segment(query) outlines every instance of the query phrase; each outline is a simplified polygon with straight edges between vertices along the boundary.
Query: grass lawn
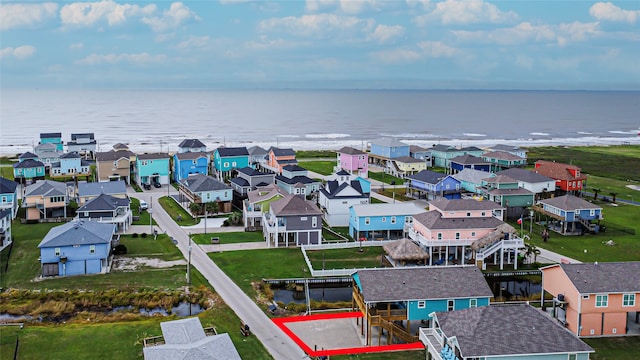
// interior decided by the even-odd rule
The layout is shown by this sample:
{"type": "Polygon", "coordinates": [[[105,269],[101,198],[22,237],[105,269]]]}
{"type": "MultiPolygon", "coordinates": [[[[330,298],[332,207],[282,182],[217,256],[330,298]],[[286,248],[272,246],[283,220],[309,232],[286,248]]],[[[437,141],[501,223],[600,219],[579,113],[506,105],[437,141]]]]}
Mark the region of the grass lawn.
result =
{"type": "MultiPolygon", "coordinates": [[[[139,219],[132,222],[132,225],[149,225],[150,223],[150,214],[145,210],[141,211],[143,212],[138,213],[140,203],[139,199],[135,198],[131,198],[131,205],[130,207],[134,216],[139,216],[139,219]]],[[[154,219],[152,224],[157,225],[157,224],[154,219]]]]}
{"type": "Polygon", "coordinates": [[[4,164],[0,165],[0,176],[10,180],[14,180],[13,168],[11,165],[7,165],[4,164]]]}
{"type": "Polygon", "coordinates": [[[394,198],[394,193],[395,195],[395,199],[399,201],[410,201],[415,200],[406,196],[406,188],[402,187],[403,188],[386,188],[383,190],[380,189],[376,190],[379,193],[392,199],[394,198]]]}
{"type": "Polygon", "coordinates": [[[424,360],[426,357],[426,350],[422,350],[418,351],[407,351],[397,352],[377,353],[365,354],[349,355],[345,355],[331,356],[331,360],[424,360]]]}
{"type": "Polygon", "coordinates": [[[638,358],[638,352],[640,348],[640,336],[631,336],[627,337],[601,338],[595,338],[591,339],[587,338],[582,339],[596,351],[595,354],[591,355],[590,359],[595,360],[634,360],[638,358]]]}
{"type": "Polygon", "coordinates": [[[165,196],[160,198],[159,201],[164,210],[165,210],[178,225],[183,226],[187,226],[196,225],[199,221],[199,219],[195,219],[183,208],[173,199],[165,196]],[[177,221],[179,215],[182,219],[177,221]]]}
{"type": "Polygon", "coordinates": [[[331,175],[333,172],[334,166],[336,166],[336,161],[318,161],[314,160],[312,161],[308,161],[300,160],[298,165],[310,171],[318,173],[324,175],[331,175]]]}
{"type": "MultiPolygon", "coordinates": [[[[587,179],[585,191],[592,193],[594,192],[594,188],[600,190],[598,193],[598,199],[605,197],[611,199],[612,197],[611,192],[616,193],[616,199],[629,201],[633,199],[635,201],[640,201],[640,191],[634,190],[627,187],[627,185],[638,185],[638,183],[613,179],[591,175],[587,175],[587,179]]],[[[587,199],[593,199],[590,195],[587,199]]]]}
{"type": "Polygon", "coordinates": [[[299,150],[301,151],[296,151],[296,158],[300,161],[305,161],[305,159],[314,158],[336,158],[336,152],[331,150],[299,150]]]}
{"type": "MultiPolygon", "coordinates": [[[[349,234],[349,228],[347,227],[335,227],[331,228],[332,231],[341,235],[350,240],[352,240],[351,236],[349,234]]],[[[337,236],[323,228],[323,237],[324,239],[329,241],[336,240],[344,241],[344,239],[337,236]]]]}
{"type": "Polygon", "coordinates": [[[226,232],[224,233],[218,233],[196,234],[192,234],[192,241],[198,244],[206,245],[211,244],[211,237],[218,237],[220,240],[220,244],[240,243],[249,242],[260,242],[264,241],[263,237],[261,232],[226,232]]]}
{"type": "Polygon", "coordinates": [[[394,181],[395,185],[403,185],[405,180],[391,175],[390,174],[386,174],[383,172],[377,172],[369,171],[368,175],[370,179],[373,179],[387,184],[391,184],[394,181]]]}
{"type": "Polygon", "coordinates": [[[372,197],[370,199],[370,203],[373,204],[386,203],[386,202],[376,198],[372,197]]]}
{"type": "Polygon", "coordinates": [[[334,249],[307,251],[307,254],[315,270],[319,270],[323,268],[323,262],[325,269],[365,268],[381,267],[380,260],[384,252],[383,247],[364,247],[362,252],[357,248],[334,249]]]}

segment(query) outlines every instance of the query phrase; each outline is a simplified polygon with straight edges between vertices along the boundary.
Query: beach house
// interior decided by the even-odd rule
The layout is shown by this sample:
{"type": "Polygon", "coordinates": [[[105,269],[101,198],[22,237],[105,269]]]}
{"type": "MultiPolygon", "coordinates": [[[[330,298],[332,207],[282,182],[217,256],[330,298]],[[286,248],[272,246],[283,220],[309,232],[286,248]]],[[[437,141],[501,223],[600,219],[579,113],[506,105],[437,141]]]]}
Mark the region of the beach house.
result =
{"type": "Polygon", "coordinates": [[[386,137],[372,140],[370,142],[369,162],[375,165],[380,166],[385,168],[388,167],[388,161],[392,159],[403,157],[410,157],[410,149],[409,145],[397,140],[393,138],[386,137]]]}
{"type": "Polygon", "coordinates": [[[103,194],[110,195],[122,199],[127,199],[127,191],[126,184],[122,179],[117,181],[103,182],[82,182],[78,183],[78,188],[76,200],[79,206],[81,206],[103,194]]]}
{"type": "Polygon", "coordinates": [[[178,182],[194,174],[199,174],[208,175],[210,155],[205,152],[178,152],[173,155],[173,178],[174,182],[178,182]]]}
{"type": "MultiPolygon", "coordinates": [[[[472,266],[467,267],[414,267],[369,269],[359,270],[353,274],[353,290],[352,294],[354,309],[363,313],[363,318],[359,322],[361,335],[366,337],[367,345],[382,345],[379,337],[377,344],[372,341],[372,327],[379,327],[378,336],[384,333],[391,334],[407,343],[418,341],[418,338],[412,330],[421,325],[426,326],[432,323],[432,314],[437,311],[450,311],[487,306],[493,294],[480,270],[472,266]]],[[[387,336],[387,343],[392,343],[391,336],[387,336]]]]}
{"type": "Polygon", "coordinates": [[[40,180],[26,187],[21,206],[26,209],[26,220],[33,220],[46,219],[56,217],[67,218],[67,206],[69,203],[68,189],[65,183],[49,180],[40,180]]]}
{"type": "Polygon", "coordinates": [[[467,155],[471,155],[477,157],[481,157],[485,150],[475,147],[469,147],[457,148],[453,146],[445,145],[438,144],[431,148],[431,153],[432,161],[434,166],[443,168],[448,169],[450,168],[450,159],[460,156],[467,155]]]}
{"type": "Polygon", "coordinates": [[[10,209],[0,209],[0,251],[1,251],[12,242],[11,226],[12,224],[12,215],[10,209]]]}
{"type": "Polygon", "coordinates": [[[518,181],[518,187],[528,190],[535,194],[536,200],[550,197],[550,195],[555,193],[555,180],[546,176],[542,175],[530,170],[519,168],[512,168],[503,170],[496,173],[497,176],[504,175],[518,181]]]}
{"type": "Polygon", "coordinates": [[[287,165],[282,167],[281,174],[275,176],[275,184],[280,187],[288,193],[304,196],[308,196],[318,191],[322,185],[320,181],[307,176],[308,172],[307,170],[297,165],[287,165]]]}
{"type": "Polygon", "coordinates": [[[40,139],[39,144],[42,144],[51,143],[55,145],[57,150],[58,151],[62,152],[64,150],[63,147],[62,134],[58,132],[59,133],[40,133],[40,139]]]}
{"type": "Polygon", "coordinates": [[[76,152],[82,156],[87,159],[93,159],[95,154],[97,150],[97,142],[95,138],[94,133],[71,133],[71,141],[67,142],[67,152],[76,152]]]}
{"type": "Polygon", "coordinates": [[[405,223],[410,223],[415,215],[425,211],[424,209],[412,202],[401,203],[396,203],[364,204],[352,205],[349,209],[349,233],[352,238],[358,241],[377,240],[389,240],[404,238],[404,229],[405,223]]]}
{"type": "Polygon", "coordinates": [[[322,244],[322,211],[312,202],[297,195],[288,194],[281,198],[270,203],[269,211],[263,213],[262,223],[263,231],[263,235],[268,245],[277,247],[284,246],[296,246],[316,244],[322,244]]]}
{"type": "Polygon", "coordinates": [[[101,194],[96,197],[91,199],[77,209],[76,214],[76,219],[87,221],[94,221],[116,225],[116,232],[124,232],[128,229],[132,222],[133,216],[130,207],[130,200],[126,195],[124,198],[112,196],[107,194],[101,194]]]}
{"type": "Polygon", "coordinates": [[[364,178],[368,178],[368,155],[366,152],[350,147],[343,147],[337,151],[337,169],[341,169],[346,171],[354,175],[360,176],[364,178]]]}
{"type": "Polygon", "coordinates": [[[474,195],[478,195],[482,194],[482,180],[490,176],[490,173],[484,171],[472,169],[467,168],[451,176],[460,182],[460,189],[474,195]]]}
{"type": "Polygon", "coordinates": [[[604,262],[568,264],[564,263],[556,264],[541,268],[542,274],[542,286],[544,291],[553,296],[552,315],[561,323],[574,334],[582,337],[614,336],[640,333],[640,275],[640,262],[604,262]]]}
{"type": "Polygon", "coordinates": [[[164,153],[145,153],[141,154],[137,154],[133,173],[135,180],[138,185],[152,185],[158,187],[169,184],[170,174],[170,158],[168,154],[164,153]]]}
{"type": "Polygon", "coordinates": [[[370,182],[367,180],[343,170],[341,170],[335,174],[335,180],[330,180],[320,189],[319,193],[318,202],[324,213],[324,220],[332,227],[338,226],[345,227],[349,225],[349,209],[352,205],[365,204],[370,204],[370,182]]]}
{"type": "Polygon", "coordinates": [[[124,180],[127,184],[131,184],[131,174],[132,168],[135,163],[136,155],[127,148],[115,149],[105,152],[97,152],[95,156],[96,160],[96,164],[97,180],[100,182],[105,182],[117,180],[124,180]]]}
{"type": "Polygon", "coordinates": [[[232,203],[233,191],[231,187],[216,179],[211,176],[200,174],[194,174],[180,181],[178,187],[181,200],[187,200],[183,202],[190,202],[200,204],[212,203],[214,202],[218,203],[218,208],[219,212],[227,213],[232,211],[232,203]]]}
{"type": "Polygon", "coordinates": [[[277,174],[281,174],[283,167],[289,165],[297,165],[296,154],[294,150],[290,148],[283,148],[271,147],[268,151],[266,163],[262,164],[262,167],[269,171],[273,172],[277,174]]]}
{"type": "Polygon", "coordinates": [[[267,150],[259,146],[252,146],[247,149],[249,155],[249,159],[250,167],[255,168],[253,169],[258,169],[262,167],[262,165],[266,163],[266,158],[268,154],[267,150]]]}
{"type": "Polygon", "coordinates": [[[275,174],[273,173],[262,172],[251,167],[245,167],[237,170],[237,176],[230,179],[230,184],[239,199],[244,199],[249,191],[257,189],[257,187],[263,187],[275,182],[275,174]]]}
{"type": "Polygon", "coordinates": [[[460,198],[460,181],[454,178],[453,176],[440,173],[429,170],[423,170],[415,174],[407,176],[408,181],[405,184],[408,193],[420,198],[425,198],[429,200],[435,199],[439,197],[444,197],[450,199],[460,198]]]}
{"type": "Polygon", "coordinates": [[[18,211],[19,198],[18,195],[18,183],[12,180],[0,176],[0,210],[8,210],[10,215],[10,219],[15,219],[18,211]]]}
{"type": "Polygon", "coordinates": [[[493,360],[509,359],[514,360],[547,360],[554,359],[587,360],[594,350],[584,342],[561,327],[542,311],[528,304],[495,304],[488,306],[463,309],[445,312],[439,311],[432,314],[432,321],[428,327],[419,328],[419,339],[424,343],[427,353],[427,358],[433,359],[450,360],[474,359],[493,360]]]}
{"type": "Polygon", "coordinates": [[[91,167],[92,163],[82,158],[78,152],[69,152],[60,156],[60,162],[52,163],[49,170],[49,176],[52,178],[62,178],[69,177],[78,178],[83,177],[88,180],[92,174],[91,167]]]}
{"type": "Polygon", "coordinates": [[[449,159],[449,164],[448,173],[453,174],[457,173],[465,169],[472,169],[489,172],[491,167],[489,163],[482,158],[467,154],[458,156],[449,159]]]}
{"type": "Polygon", "coordinates": [[[527,159],[513,154],[509,152],[503,151],[492,151],[483,154],[482,159],[491,165],[490,171],[495,172],[501,171],[506,169],[520,167],[527,165],[527,159]]]}
{"type": "Polygon", "coordinates": [[[32,183],[34,181],[45,179],[45,164],[38,159],[37,155],[30,152],[25,152],[18,157],[19,162],[13,164],[13,171],[14,179],[23,185],[32,183]]]}
{"type": "Polygon", "coordinates": [[[566,195],[558,197],[539,200],[532,209],[546,219],[549,229],[564,235],[579,235],[588,232],[598,232],[600,220],[604,219],[602,207],[585,200],[572,195],[566,195]]]}
{"type": "Polygon", "coordinates": [[[219,147],[214,151],[213,162],[216,176],[220,181],[233,176],[232,171],[249,166],[249,154],[246,147],[219,147]]]}
{"type": "Polygon", "coordinates": [[[528,151],[524,148],[522,148],[516,145],[497,144],[487,149],[490,151],[501,151],[510,153],[517,156],[521,158],[527,159],[528,157],[528,151]]]}
{"type": "Polygon", "coordinates": [[[198,139],[184,139],[179,143],[178,148],[178,153],[194,152],[198,153],[205,152],[207,151],[206,147],[207,146],[198,139]]]}
{"type": "Polygon", "coordinates": [[[265,186],[260,186],[255,190],[247,192],[247,197],[243,202],[243,222],[247,231],[253,231],[262,228],[262,218],[270,209],[270,204],[274,201],[281,199],[288,193],[274,184],[270,184],[265,186]]]}
{"type": "Polygon", "coordinates": [[[555,181],[557,195],[574,194],[584,189],[586,184],[586,175],[582,174],[580,167],[573,165],[541,160],[536,161],[534,171],[539,174],[554,179],[555,181]]]}
{"type": "Polygon", "coordinates": [[[484,198],[499,204],[507,209],[506,218],[516,218],[526,215],[530,212],[527,208],[533,205],[535,200],[535,193],[520,186],[519,181],[508,176],[491,174],[490,176],[482,180],[481,194],[484,198]]]}
{"type": "Polygon", "coordinates": [[[108,269],[108,259],[111,253],[112,242],[117,242],[120,236],[116,234],[116,225],[93,221],[75,220],[52,228],[38,245],[40,251],[41,273],[43,277],[52,276],[65,276],[106,273],[108,269]]]}
{"type": "Polygon", "coordinates": [[[46,168],[50,167],[52,163],[60,162],[60,157],[63,153],[62,151],[58,151],[56,145],[52,143],[45,143],[43,144],[39,144],[34,147],[34,152],[37,156],[39,160],[43,162],[46,168]]]}

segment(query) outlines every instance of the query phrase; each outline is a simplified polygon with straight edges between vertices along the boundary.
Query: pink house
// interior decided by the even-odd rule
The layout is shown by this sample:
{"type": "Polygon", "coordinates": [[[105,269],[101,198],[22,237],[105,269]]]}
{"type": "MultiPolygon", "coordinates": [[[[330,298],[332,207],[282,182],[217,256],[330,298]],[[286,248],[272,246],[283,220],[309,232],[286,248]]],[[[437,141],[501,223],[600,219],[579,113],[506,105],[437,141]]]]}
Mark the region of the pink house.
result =
{"type": "Polygon", "coordinates": [[[637,299],[640,295],[640,262],[621,262],[601,263],[556,264],[541,268],[543,289],[554,296],[553,301],[553,316],[566,326],[570,331],[578,336],[611,336],[640,333],[640,303],[637,299]]]}
{"type": "Polygon", "coordinates": [[[429,211],[413,216],[413,223],[407,225],[407,235],[429,253],[429,265],[452,264],[462,264],[474,261],[479,267],[486,268],[486,262],[491,258],[495,263],[499,262],[502,270],[505,260],[517,267],[516,255],[518,250],[524,246],[523,240],[515,236],[515,229],[501,220],[504,208],[495,202],[470,199],[451,199],[441,198],[430,202],[429,211]]]}
{"type": "Polygon", "coordinates": [[[362,151],[349,147],[344,147],[337,151],[337,167],[349,172],[353,175],[356,175],[364,178],[368,178],[368,154],[362,151]]]}

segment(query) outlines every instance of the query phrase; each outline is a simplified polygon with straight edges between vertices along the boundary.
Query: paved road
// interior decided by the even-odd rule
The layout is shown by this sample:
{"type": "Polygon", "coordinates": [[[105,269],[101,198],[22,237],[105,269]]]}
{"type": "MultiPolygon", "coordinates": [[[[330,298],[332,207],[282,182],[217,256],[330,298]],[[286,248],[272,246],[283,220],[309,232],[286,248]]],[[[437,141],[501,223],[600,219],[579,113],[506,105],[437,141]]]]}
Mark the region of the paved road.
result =
{"type": "MultiPolygon", "coordinates": [[[[210,283],[225,302],[236,314],[241,320],[246,321],[251,328],[252,333],[259,339],[274,359],[279,360],[302,359],[307,357],[300,347],[278,328],[254,302],[210,259],[201,247],[194,244],[191,247],[191,263],[210,283]]],[[[163,210],[158,201],[161,196],[166,196],[167,192],[166,188],[142,193],[130,192],[129,196],[145,199],[148,203],[152,204],[153,216],[157,223],[160,232],[165,232],[178,241],[177,245],[187,260],[189,256],[189,235],[171,219],[169,215],[163,210]]]]}

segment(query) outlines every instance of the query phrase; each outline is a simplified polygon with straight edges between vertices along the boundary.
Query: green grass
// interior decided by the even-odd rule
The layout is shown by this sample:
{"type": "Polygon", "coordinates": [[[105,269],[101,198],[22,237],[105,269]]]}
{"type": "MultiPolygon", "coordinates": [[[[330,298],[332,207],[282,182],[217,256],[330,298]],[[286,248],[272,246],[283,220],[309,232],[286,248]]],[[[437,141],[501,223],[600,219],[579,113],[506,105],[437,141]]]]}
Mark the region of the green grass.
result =
{"type": "Polygon", "coordinates": [[[2,164],[0,167],[0,176],[10,180],[14,180],[13,166],[10,166],[2,164]]]}
{"type": "Polygon", "coordinates": [[[192,241],[198,244],[206,245],[211,244],[211,237],[218,237],[220,240],[220,244],[242,243],[247,242],[260,242],[264,241],[263,237],[261,232],[226,232],[224,233],[218,233],[196,234],[192,234],[192,241]]]}
{"type": "Polygon", "coordinates": [[[334,172],[333,170],[336,165],[336,161],[305,161],[301,160],[298,165],[310,171],[318,173],[324,175],[330,175],[334,172]]]}
{"type": "Polygon", "coordinates": [[[370,179],[373,179],[387,184],[391,184],[391,182],[395,182],[395,185],[400,185],[404,184],[404,179],[399,178],[383,172],[377,172],[369,171],[368,175],[370,179]]]}
{"type": "MultiPolygon", "coordinates": [[[[136,198],[131,198],[131,205],[130,207],[134,216],[138,216],[140,218],[139,219],[132,222],[132,225],[149,225],[150,223],[150,216],[151,216],[148,211],[149,210],[144,210],[140,212],[139,213],[140,200],[136,198]]],[[[154,219],[153,221],[152,219],[154,225],[158,225],[157,224],[154,219]]]]}
{"type": "Polygon", "coordinates": [[[386,202],[376,198],[372,197],[371,196],[370,203],[373,204],[386,203],[386,202]]]}
{"type": "MultiPolygon", "coordinates": [[[[612,198],[611,193],[616,193],[616,199],[629,201],[633,199],[635,201],[640,201],[640,191],[634,190],[627,187],[627,185],[639,185],[639,183],[613,179],[592,175],[587,175],[586,187],[585,191],[592,193],[594,192],[594,188],[599,189],[598,198],[606,197],[610,199],[612,198]]],[[[594,197],[590,196],[586,199],[591,199],[594,197]]]]}
{"type": "Polygon", "coordinates": [[[415,200],[406,196],[406,188],[402,187],[404,188],[387,188],[383,190],[382,189],[376,190],[379,193],[391,199],[393,199],[395,193],[395,199],[399,201],[410,201],[415,200]]]}
{"type": "Polygon", "coordinates": [[[365,268],[381,267],[381,257],[384,253],[383,247],[364,247],[360,253],[359,248],[353,248],[322,250],[307,251],[307,254],[315,270],[321,270],[323,262],[325,269],[365,268]]]}
{"type": "Polygon", "coordinates": [[[300,160],[304,161],[304,159],[313,158],[336,158],[336,152],[331,150],[299,150],[301,151],[296,151],[296,157],[300,162],[300,160]]]}
{"type": "Polygon", "coordinates": [[[165,234],[159,234],[155,241],[151,235],[144,238],[140,237],[135,238],[130,235],[121,235],[120,244],[124,245],[127,249],[127,254],[124,256],[150,257],[159,258],[166,261],[176,260],[185,258],[184,257],[177,246],[172,243],[169,236],[165,234]]]}
{"type": "Polygon", "coordinates": [[[417,350],[415,351],[405,351],[397,352],[377,353],[365,354],[349,355],[345,355],[331,356],[331,360],[424,360],[426,357],[426,350],[417,350]]]}
{"type": "Polygon", "coordinates": [[[161,197],[159,200],[160,204],[163,208],[179,226],[189,226],[196,225],[199,221],[199,219],[195,219],[183,208],[172,198],[166,197],[161,197]],[[181,218],[180,222],[177,220],[179,215],[181,218]]]}
{"type": "Polygon", "coordinates": [[[598,338],[581,338],[596,351],[590,358],[592,360],[634,360],[638,358],[638,352],[640,348],[640,336],[630,336],[626,337],[598,338]]]}

